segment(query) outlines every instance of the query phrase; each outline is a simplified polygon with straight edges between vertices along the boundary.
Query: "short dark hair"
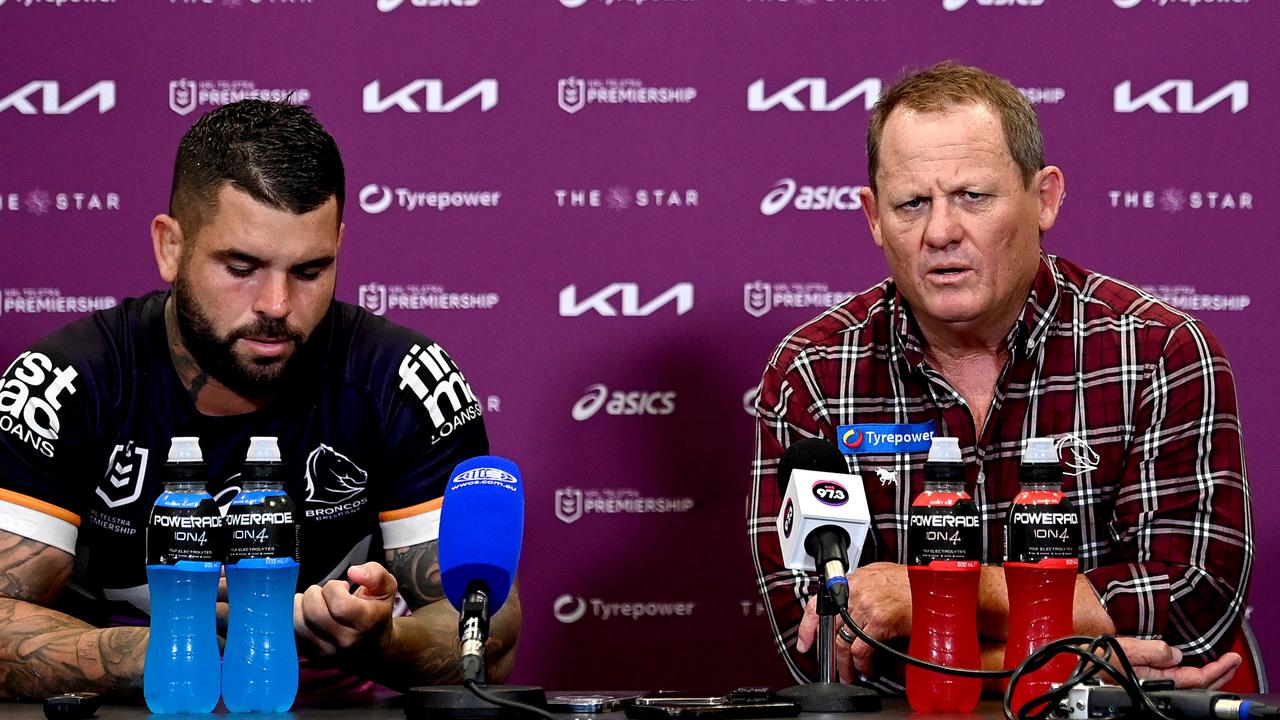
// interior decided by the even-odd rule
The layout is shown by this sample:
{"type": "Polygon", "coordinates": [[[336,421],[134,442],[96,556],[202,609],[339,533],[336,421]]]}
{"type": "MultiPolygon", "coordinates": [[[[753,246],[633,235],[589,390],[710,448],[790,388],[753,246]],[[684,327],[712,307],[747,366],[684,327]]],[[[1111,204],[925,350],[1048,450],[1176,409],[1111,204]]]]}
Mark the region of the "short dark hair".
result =
{"type": "Polygon", "coordinates": [[[310,107],[288,103],[249,99],[221,106],[200,118],[182,138],[177,152],[168,214],[177,219],[187,237],[193,237],[215,208],[216,195],[226,182],[266,205],[297,214],[310,212],[336,196],[340,222],[346,192],[344,167],[334,139],[316,119],[310,107]]]}
{"type": "Polygon", "coordinates": [[[945,61],[918,72],[907,74],[882,94],[873,110],[867,135],[868,185],[875,191],[881,140],[884,127],[892,111],[900,106],[916,112],[942,112],[962,105],[973,104],[985,106],[1000,119],[1007,148],[1019,170],[1025,187],[1029,187],[1035,173],[1045,167],[1042,136],[1035,111],[1030,102],[1009,82],[978,68],[945,61]]]}

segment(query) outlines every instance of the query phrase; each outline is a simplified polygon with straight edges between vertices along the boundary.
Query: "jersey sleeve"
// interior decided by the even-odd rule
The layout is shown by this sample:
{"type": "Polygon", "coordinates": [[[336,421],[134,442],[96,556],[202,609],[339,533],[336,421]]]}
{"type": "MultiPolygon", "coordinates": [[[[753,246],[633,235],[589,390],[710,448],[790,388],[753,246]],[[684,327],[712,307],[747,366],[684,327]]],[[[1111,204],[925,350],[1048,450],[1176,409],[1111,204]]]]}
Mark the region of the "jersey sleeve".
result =
{"type": "Polygon", "coordinates": [[[463,460],[489,452],[479,400],[457,365],[437,342],[402,328],[396,328],[386,385],[378,391],[384,442],[383,461],[389,485],[380,495],[379,517],[385,549],[394,549],[437,539],[443,491],[455,466],[463,460]]]}
{"type": "Polygon", "coordinates": [[[96,435],[95,428],[101,389],[94,384],[105,376],[102,358],[92,358],[94,327],[91,319],[74,323],[13,358],[0,377],[0,529],[74,553],[78,530],[94,481],[104,470],[92,465],[96,435]]]}

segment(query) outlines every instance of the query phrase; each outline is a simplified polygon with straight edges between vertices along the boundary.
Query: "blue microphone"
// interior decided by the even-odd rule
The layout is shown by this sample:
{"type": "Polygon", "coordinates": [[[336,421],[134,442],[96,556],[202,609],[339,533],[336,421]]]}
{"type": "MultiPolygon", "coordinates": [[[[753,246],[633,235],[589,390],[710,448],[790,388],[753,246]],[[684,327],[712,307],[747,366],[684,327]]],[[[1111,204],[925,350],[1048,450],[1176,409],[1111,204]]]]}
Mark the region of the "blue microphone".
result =
{"type": "Polygon", "coordinates": [[[456,467],[443,495],[438,548],[443,588],[450,602],[460,613],[459,626],[462,648],[460,664],[463,681],[485,682],[484,644],[488,636],[490,615],[500,609],[509,595],[515,579],[522,541],[524,518],[523,484],[515,462],[495,456],[480,456],[463,461],[456,467]]]}

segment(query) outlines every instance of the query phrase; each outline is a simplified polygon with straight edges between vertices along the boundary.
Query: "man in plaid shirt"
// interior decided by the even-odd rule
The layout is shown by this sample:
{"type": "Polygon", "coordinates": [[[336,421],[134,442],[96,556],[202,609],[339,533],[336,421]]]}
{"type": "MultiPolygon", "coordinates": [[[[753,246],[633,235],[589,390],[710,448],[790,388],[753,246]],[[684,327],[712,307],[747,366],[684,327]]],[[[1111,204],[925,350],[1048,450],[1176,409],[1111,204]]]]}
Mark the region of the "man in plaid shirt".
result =
{"type": "MultiPolygon", "coordinates": [[[[1064,489],[1079,509],[1082,529],[1081,572],[1076,585],[1074,623],[1077,634],[1119,633],[1145,676],[1171,677],[1181,686],[1218,686],[1231,677],[1241,658],[1230,651],[1245,604],[1254,546],[1233,375],[1217,341],[1199,321],[1122,282],[1043,253],[1040,239],[1054,225],[1065,190],[1062,171],[1044,164],[1040,130],[1033,108],[1010,83],[974,68],[945,63],[904,79],[882,96],[871,118],[868,136],[869,186],[861,194],[874,241],[885,253],[892,277],[795,330],[774,351],[760,384],[750,530],[760,586],[769,602],[776,641],[795,678],[815,677],[816,578],[784,568],[774,524],[780,505],[776,471],[785,447],[805,437],[835,438],[838,426],[882,423],[959,438],[968,472],[967,489],[980,509],[985,563],[981,577],[979,627],[987,668],[1002,664],[1008,604],[1002,569],[1003,521],[1018,490],[1019,457],[1026,437],[1057,438],[1065,470],[1064,489]]],[[[873,522],[858,569],[851,576],[850,614],[881,641],[910,636],[911,600],[905,562],[908,507],[921,488],[928,441],[918,447],[847,455],[850,471],[862,477],[873,522]]],[[[878,676],[869,645],[836,640],[836,666],[842,681],[878,676]]]]}

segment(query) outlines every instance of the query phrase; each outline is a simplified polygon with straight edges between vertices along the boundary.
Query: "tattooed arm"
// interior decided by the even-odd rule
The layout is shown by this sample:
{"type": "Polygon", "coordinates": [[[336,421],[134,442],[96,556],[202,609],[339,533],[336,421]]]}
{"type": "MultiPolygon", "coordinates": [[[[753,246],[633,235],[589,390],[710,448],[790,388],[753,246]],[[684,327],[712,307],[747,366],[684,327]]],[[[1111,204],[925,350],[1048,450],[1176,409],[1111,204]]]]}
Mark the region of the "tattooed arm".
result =
{"type": "MultiPolygon", "coordinates": [[[[356,587],[353,593],[347,582],[332,580],[322,586],[312,586],[295,598],[295,630],[303,645],[312,655],[333,660],[351,672],[401,691],[416,685],[458,683],[458,614],[445,598],[441,584],[436,541],[386,551],[387,567],[372,562],[350,568],[347,576],[356,587]],[[414,611],[413,615],[392,619],[391,614],[397,589],[414,611]]],[[[521,614],[518,596],[514,589],[500,612],[490,620],[490,639],[486,647],[489,682],[502,682],[511,670],[521,614]]]]}
{"type": "Polygon", "coordinates": [[[93,691],[116,698],[136,699],[140,694],[148,629],[133,627],[97,628],[47,607],[63,589],[71,573],[73,556],[65,551],[4,531],[0,531],[0,698],[34,700],[69,691],[93,691]]]}

